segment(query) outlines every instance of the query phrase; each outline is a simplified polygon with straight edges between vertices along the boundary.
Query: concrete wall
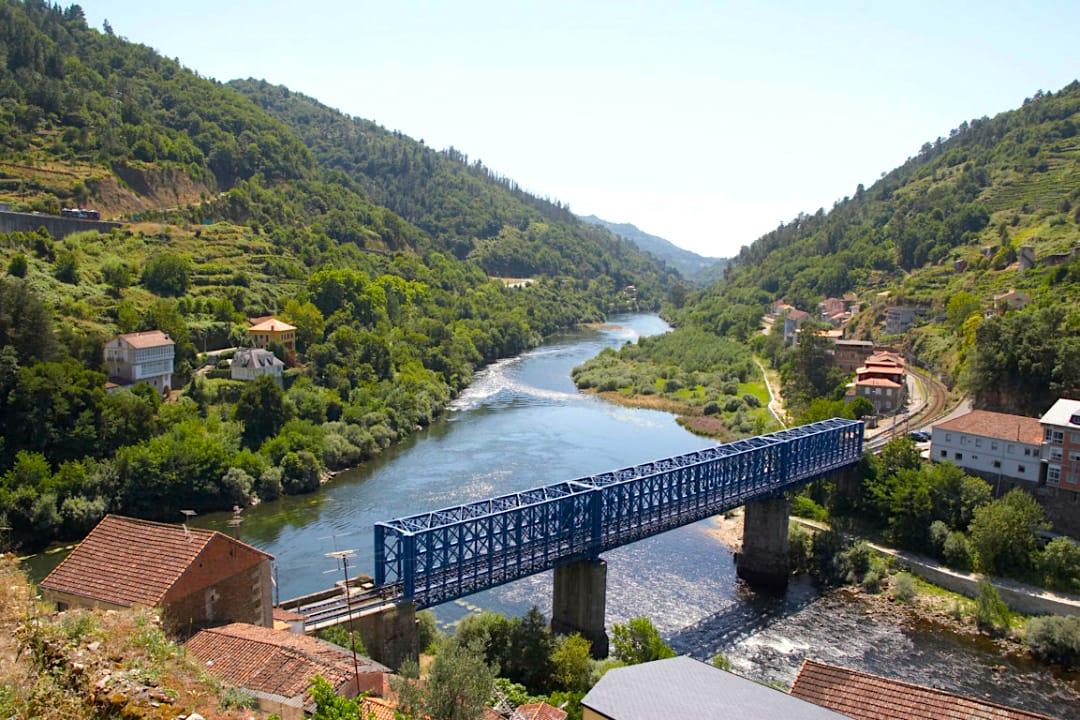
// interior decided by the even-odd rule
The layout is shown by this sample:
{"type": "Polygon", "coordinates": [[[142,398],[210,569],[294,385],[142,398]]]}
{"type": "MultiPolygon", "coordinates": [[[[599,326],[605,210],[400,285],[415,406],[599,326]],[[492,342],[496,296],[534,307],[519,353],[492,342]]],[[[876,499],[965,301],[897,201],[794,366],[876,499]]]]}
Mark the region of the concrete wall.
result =
{"type": "MultiPolygon", "coordinates": [[[[1080,615],[1080,597],[1054,593],[1000,578],[989,578],[990,582],[998,591],[1002,599],[1012,610],[1029,615],[1080,615]]],[[[952,570],[932,561],[913,554],[875,545],[871,545],[878,551],[894,557],[911,572],[934,584],[969,597],[977,596],[979,583],[985,578],[980,575],[952,570]]]]}
{"type": "Polygon", "coordinates": [[[191,631],[204,627],[235,622],[245,622],[264,627],[273,627],[271,570],[269,558],[251,549],[235,543],[222,535],[212,540],[197,559],[166,595],[162,604],[173,628],[191,631]]]}
{"type": "Polygon", "coordinates": [[[24,213],[0,211],[0,232],[34,232],[43,226],[54,239],[61,239],[76,232],[93,231],[107,233],[115,228],[122,227],[122,223],[103,221],[84,220],[48,215],[37,215],[30,213],[24,213]]]}
{"type": "Polygon", "coordinates": [[[358,631],[369,656],[376,661],[392,669],[398,669],[404,660],[418,660],[419,654],[415,606],[410,602],[372,610],[357,610],[352,623],[342,623],[347,627],[353,628],[358,631]]]}

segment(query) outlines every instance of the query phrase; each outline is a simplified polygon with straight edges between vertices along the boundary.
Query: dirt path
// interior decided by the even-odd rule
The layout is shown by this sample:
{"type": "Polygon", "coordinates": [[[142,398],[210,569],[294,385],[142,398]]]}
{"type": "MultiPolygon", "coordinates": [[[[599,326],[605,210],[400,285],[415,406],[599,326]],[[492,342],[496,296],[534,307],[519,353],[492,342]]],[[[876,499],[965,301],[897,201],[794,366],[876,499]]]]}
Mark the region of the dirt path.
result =
{"type": "Polygon", "coordinates": [[[770,370],[755,356],[754,360],[761,371],[770,399],[768,405],[769,411],[781,426],[786,428],[788,425],[786,421],[786,414],[783,403],[783,399],[780,388],[779,378],[770,378],[770,370]]]}

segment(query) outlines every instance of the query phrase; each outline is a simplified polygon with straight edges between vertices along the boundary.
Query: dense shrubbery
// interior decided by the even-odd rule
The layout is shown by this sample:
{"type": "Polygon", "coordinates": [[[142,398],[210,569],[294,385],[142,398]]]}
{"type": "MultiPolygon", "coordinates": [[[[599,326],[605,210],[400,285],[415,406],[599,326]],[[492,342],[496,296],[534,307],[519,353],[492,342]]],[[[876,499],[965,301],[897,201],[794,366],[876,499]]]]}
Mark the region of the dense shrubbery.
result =
{"type": "Polygon", "coordinates": [[[1068,669],[1080,666],[1080,617],[1074,616],[1065,617],[1055,616],[1033,618],[1027,621],[1023,634],[1024,641],[1036,656],[1060,663],[1068,669]]]}
{"type": "Polygon", "coordinates": [[[617,391],[629,396],[659,396],[704,415],[722,417],[727,428],[738,434],[760,433],[770,428],[772,422],[759,397],[740,390],[740,385],[756,381],[761,375],[745,345],[695,328],[679,328],[669,333],[643,339],[636,344],[627,344],[618,350],[608,349],[573,370],[573,379],[578,387],[602,392],[617,391]]]}

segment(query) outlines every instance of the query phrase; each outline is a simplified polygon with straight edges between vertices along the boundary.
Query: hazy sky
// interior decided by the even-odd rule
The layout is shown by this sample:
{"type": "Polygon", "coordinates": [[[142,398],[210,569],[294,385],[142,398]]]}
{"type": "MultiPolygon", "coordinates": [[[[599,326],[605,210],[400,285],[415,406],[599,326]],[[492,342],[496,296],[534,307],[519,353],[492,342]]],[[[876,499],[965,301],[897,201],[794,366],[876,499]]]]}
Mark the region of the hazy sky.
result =
{"type": "Polygon", "coordinates": [[[1080,2],[725,3],[545,2],[271,2],[83,0],[88,20],[98,28],[106,17],[118,34],[156,49],[204,75],[224,81],[238,77],[265,78],[438,147],[454,146],[538,194],[567,201],[575,212],[635,225],[702,254],[727,255],[800,212],[826,207],[914,155],[920,146],[968,119],[1011,109],[1039,89],[1056,90],[1080,76],[1080,2]]]}

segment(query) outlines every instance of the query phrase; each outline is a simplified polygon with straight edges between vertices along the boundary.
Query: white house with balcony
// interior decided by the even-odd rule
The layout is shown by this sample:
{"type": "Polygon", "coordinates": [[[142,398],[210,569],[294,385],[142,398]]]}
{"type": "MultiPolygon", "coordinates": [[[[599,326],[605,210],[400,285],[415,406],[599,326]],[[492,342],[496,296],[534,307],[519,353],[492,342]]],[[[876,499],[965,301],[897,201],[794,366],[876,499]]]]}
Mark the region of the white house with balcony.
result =
{"type": "Polygon", "coordinates": [[[930,457],[934,462],[950,462],[991,482],[998,492],[1004,492],[1021,483],[1029,483],[1025,487],[1033,487],[1040,483],[1043,431],[1038,418],[979,410],[975,410],[936,425],[932,429],[930,457]]]}
{"type": "Polygon", "coordinates": [[[230,364],[231,378],[235,380],[246,381],[254,380],[263,376],[270,376],[281,386],[284,363],[268,350],[259,348],[242,348],[235,353],[230,364]]]}
{"type": "Polygon", "coordinates": [[[143,332],[120,334],[104,345],[104,358],[110,382],[108,389],[113,390],[139,383],[146,383],[155,388],[159,393],[166,394],[171,390],[171,380],[174,367],[175,343],[166,333],[156,330],[143,332]]]}
{"type": "Polygon", "coordinates": [[[1060,399],[1039,419],[1043,433],[1043,458],[1047,464],[1047,485],[1070,496],[1073,503],[1080,501],[1080,400],[1060,399]]]}

